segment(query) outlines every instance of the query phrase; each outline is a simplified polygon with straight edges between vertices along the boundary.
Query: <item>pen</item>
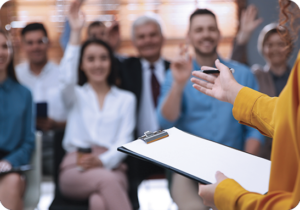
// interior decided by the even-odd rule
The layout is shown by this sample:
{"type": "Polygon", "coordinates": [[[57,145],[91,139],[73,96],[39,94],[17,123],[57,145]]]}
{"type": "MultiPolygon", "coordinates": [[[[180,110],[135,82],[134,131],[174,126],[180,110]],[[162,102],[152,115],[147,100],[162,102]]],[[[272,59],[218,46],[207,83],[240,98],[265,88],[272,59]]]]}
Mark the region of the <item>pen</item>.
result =
{"type": "MultiPolygon", "coordinates": [[[[202,72],[208,74],[212,74],[219,73],[221,72],[217,69],[213,69],[209,70],[199,70],[202,72]]],[[[236,71],[232,68],[228,69],[233,73],[236,71]]]]}

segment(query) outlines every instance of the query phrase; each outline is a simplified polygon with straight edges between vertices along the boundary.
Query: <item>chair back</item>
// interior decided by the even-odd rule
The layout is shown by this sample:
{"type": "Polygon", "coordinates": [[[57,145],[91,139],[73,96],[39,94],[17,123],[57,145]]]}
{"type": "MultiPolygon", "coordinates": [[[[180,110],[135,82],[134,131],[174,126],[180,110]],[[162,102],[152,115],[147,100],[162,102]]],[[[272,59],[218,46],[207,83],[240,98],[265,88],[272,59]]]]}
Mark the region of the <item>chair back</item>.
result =
{"type": "Polygon", "coordinates": [[[26,182],[26,188],[24,198],[24,209],[27,210],[32,209],[32,210],[36,208],[39,202],[41,190],[40,186],[41,186],[42,173],[41,170],[41,160],[42,140],[42,133],[38,131],[35,136],[35,148],[32,155],[30,164],[33,168],[34,169],[25,172],[26,182]]]}

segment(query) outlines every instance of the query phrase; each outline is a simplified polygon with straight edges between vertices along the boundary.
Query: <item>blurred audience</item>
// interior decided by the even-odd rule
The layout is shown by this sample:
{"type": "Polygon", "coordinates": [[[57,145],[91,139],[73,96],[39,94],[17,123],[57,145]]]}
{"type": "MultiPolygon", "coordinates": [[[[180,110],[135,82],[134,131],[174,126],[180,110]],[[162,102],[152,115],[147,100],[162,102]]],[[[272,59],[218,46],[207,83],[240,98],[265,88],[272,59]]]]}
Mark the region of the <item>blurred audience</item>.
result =
{"type": "MultiPolygon", "coordinates": [[[[280,33],[286,33],[286,31],[276,23],[272,23],[265,26],[260,33],[258,40],[258,50],[266,62],[266,66],[261,66],[257,64],[252,66],[252,70],[258,80],[259,86],[259,91],[264,93],[272,97],[279,95],[287,83],[291,69],[288,65],[289,57],[292,51],[292,47],[291,42],[292,38],[287,33],[288,43],[286,43],[283,39],[280,33]]],[[[255,6],[251,5],[242,13],[241,22],[241,27],[237,35],[237,36],[232,55],[232,59],[238,61],[247,63],[246,46],[253,32],[261,22],[261,18],[257,19],[257,10],[255,6]]],[[[268,137],[266,137],[265,143],[261,149],[259,156],[260,156],[269,160],[271,155],[272,139],[268,137]]]]}
{"type": "Polygon", "coordinates": [[[135,125],[135,98],[133,94],[127,91],[121,90],[114,85],[116,72],[113,52],[109,45],[102,40],[94,39],[87,41],[80,47],[81,37],[80,38],[81,30],[84,25],[84,16],[79,15],[80,4],[75,0],[70,7],[69,20],[71,28],[70,41],[66,49],[62,63],[60,75],[61,79],[61,93],[65,104],[69,109],[67,126],[63,142],[63,147],[67,152],[61,164],[59,177],[60,189],[63,195],[71,199],[82,200],[89,199],[89,209],[94,210],[102,209],[125,210],[132,209],[127,194],[126,165],[121,162],[125,158],[125,154],[118,152],[117,147],[130,141],[133,140],[133,133],[135,125]],[[92,152],[83,154],[77,151],[85,149],[92,152]],[[78,66],[77,70],[74,66],[78,66]]]}
{"type": "Polygon", "coordinates": [[[48,59],[48,53],[50,46],[50,41],[48,38],[47,32],[43,24],[39,23],[32,23],[23,28],[21,32],[22,43],[22,47],[27,57],[28,61],[16,66],[16,75],[21,84],[30,89],[33,96],[33,100],[36,104],[36,128],[43,131],[43,174],[52,174],[52,169],[53,153],[52,149],[53,135],[53,130],[58,129],[64,129],[65,125],[67,111],[60,96],[57,88],[59,84],[59,79],[58,75],[60,67],[48,59]],[[39,114],[38,107],[41,103],[45,103],[46,105],[43,115],[39,114]]]}
{"type": "MultiPolygon", "coordinates": [[[[34,120],[32,110],[33,107],[32,98],[30,91],[19,83],[16,77],[13,62],[13,51],[10,40],[4,31],[0,29],[0,110],[1,108],[0,117],[0,173],[11,170],[14,167],[28,164],[30,160],[34,147],[35,142],[34,129],[34,120]]],[[[0,199],[2,203],[6,208],[14,210],[19,210],[23,209],[23,197],[25,189],[25,177],[19,173],[8,173],[0,175],[0,199]]]]}
{"type": "MultiPolygon", "coordinates": [[[[119,47],[121,42],[120,29],[119,23],[115,20],[112,22],[111,26],[107,27],[104,23],[98,20],[95,20],[88,25],[87,30],[87,38],[90,39],[99,39],[107,42],[110,46],[115,54],[115,56],[119,61],[123,61],[126,57],[126,56],[118,54],[117,51],[119,47]]],[[[62,34],[60,40],[61,45],[64,50],[65,50],[70,38],[70,34],[71,30],[70,25],[68,20],[66,20],[63,33],[62,34]]],[[[81,7],[84,2],[84,0],[77,0],[80,6],[81,7]]]]}
{"type": "MultiPolygon", "coordinates": [[[[232,114],[232,105],[221,102],[203,94],[194,89],[190,80],[192,71],[201,69],[201,66],[206,66],[215,67],[214,60],[218,59],[231,68],[235,69],[234,77],[240,83],[251,88],[258,89],[257,83],[249,68],[236,62],[223,60],[217,53],[217,48],[221,35],[217,23],[215,15],[210,10],[204,9],[197,9],[190,17],[190,24],[187,36],[188,43],[193,46],[195,54],[194,60],[189,56],[187,46],[181,46],[180,55],[172,62],[170,71],[167,73],[165,81],[161,89],[161,94],[158,107],[158,117],[160,126],[164,129],[169,128],[174,126],[182,130],[201,137],[256,155],[257,156],[263,137],[256,129],[240,124],[235,120],[232,114]]],[[[190,209],[210,209],[204,205],[202,200],[198,195],[198,183],[174,172],[172,179],[171,188],[171,194],[179,209],[189,210],[190,209]]]]}
{"type": "MultiPolygon", "coordinates": [[[[161,26],[157,19],[147,16],[141,16],[134,21],[132,27],[132,41],[139,54],[138,57],[131,57],[124,60],[121,66],[120,74],[121,76],[121,87],[134,93],[137,99],[137,110],[136,108],[137,117],[136,138],[143,135],[147,131],[155,131],[160,129],[156,115],[156,107],[161,84],[164,82],[166,72],[169,67],[170,63],[163,58],[161,54],[161,50],[164,42],[164,39],[161,26]]],[[[134,209],[138,209],[139,207],[137,192],[138,187],[141,182],[148,177],[154,174],[160,173],[164,173],[163,169],[153,164],[138,160],[138,159],[129,157],[128,162],[129,168],[128,175],[130,186],[129,193],[134,209]]]]}

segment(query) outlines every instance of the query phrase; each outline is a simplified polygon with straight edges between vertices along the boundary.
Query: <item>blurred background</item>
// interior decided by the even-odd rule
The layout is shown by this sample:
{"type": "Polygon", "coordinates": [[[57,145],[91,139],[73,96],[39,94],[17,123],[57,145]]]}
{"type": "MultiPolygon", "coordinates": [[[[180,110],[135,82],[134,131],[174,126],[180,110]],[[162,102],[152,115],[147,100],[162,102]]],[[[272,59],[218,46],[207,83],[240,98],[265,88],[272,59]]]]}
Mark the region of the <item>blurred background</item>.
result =
{"type": "MultiPolygon", "coordinates": [[[[115,21],[119,22],[122,42],[118,50],[120,54],[131,56],[138,55],[131,42],[131,24],[137,17],[146,14],[156,16],[160,21],[162,25],[165,38],[165,43],[163,49],[163,55],[167,60],[171,60],[177,54],[179,44],[185,43],[185,37],[187,32],[190,14],[197,8],[207,8],[213,11],[217,16],[219,26],[222,36],[218,49],[219,54],[224,58],[229,58],[231,54],[233,42],[239,27],[239,19],[242,11],[247,5],[254,4],[258,9],[258,16],[263,18],[263,22],[255,31],[251,37],[247,47],[248,60],[250,65],[257,63],[264,65],[265,63],[262,57],[257,50],[257,43],[258,35],[262,28],[269,23],[278,21],[279,8],[277,0],[85,0],[83,7],[86,17],[86,27],[93,21],[98,20],[104,22],[108,27],[115,21]]],[[[46,27],[51,43],[51,48],[49,54],[50,59],[58,64],[63,55],[63,51],[60,45],[59,39],[64,29],[68,8],[71,0],[10,0],[4,4],[0,11],[0,27],[6,29],[12,37],[15,53],[15,64],[19,64],[25,60],[25,56],[21,49],[20,31],[26,24],[34,22],[42,22],[46,27]]],[[[139,195],[146,199],[142,203],[142,209],[160,209],[153,206],[156,202],[154,197],[159,195],[161,199],[160,206],[164,201],[166,207],[162,209],[176,209],[169,196],[166,182],[153,182],[141,186],[139,195]],[[151,195],[154,202],[149,201],[151,195]],[[160,195],[156,190],[159,189],[160,195]]],[[[51,179],[44,179],[42,190],[44,194],[43,202],[39,204],[39,209],[47,209],[53,198],[53,184],[51,179]]],[[[295,45],[294,51],[290,60],[290,66],[293,66],[299,47],[299,40],[295,45]]],[[[83,38],[85,39],[87,30],[83,30],[83,38]]]]}
{"type": "MultiPolygon", "coordinates": [[[[185,36],[187,31],[189,15],[198,7],[210,9],[217,14],[219,24],[222,34],[222,40],[219,49],[220,54],[225,58],[229,57],[232,47],[232,42],[237,31],[239,11],[245,6],[245,1],[227,0],[86,0],[83,7],[87,21],[86,25],[95,20],[103,21],[108,26],[112,25],[112,21],[119,21],[121,29],[122,42],[119,50],[120,54],[133,55],[137,54],[131,44],[131,24],[137,17],[146,13],[158,16],[163,26],[163,30],[166,40],[163,52],[164,57],[170,59],[176,54],[178,45],[185,42],[185,36]]],[[[62,52],[59,42],[59,38],[64,28],[64,24],[70,0],[12,0],[4,4],[1,10],[0,23],[1,27],[9,31],[13,37],[16,54],[16,63],[20,63],[24,58],[20,46],[20,29],[30,22],[43,22],[47,28],[52,45],[50,52],[50,58],[58,63],[62,56],[62,52]]]]}

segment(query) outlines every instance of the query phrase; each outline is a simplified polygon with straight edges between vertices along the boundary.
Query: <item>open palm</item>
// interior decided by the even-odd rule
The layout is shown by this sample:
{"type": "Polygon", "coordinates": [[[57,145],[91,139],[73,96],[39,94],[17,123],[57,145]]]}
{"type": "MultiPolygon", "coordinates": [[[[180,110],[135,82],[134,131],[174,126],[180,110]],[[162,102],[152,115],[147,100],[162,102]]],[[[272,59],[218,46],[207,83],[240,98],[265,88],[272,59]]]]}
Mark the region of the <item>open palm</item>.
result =
{"type": "Polygon", "coordinates": [[[81,4],[77,1],[76,0],[71,3],[68,15],[70,26],[72,30],[77,31],[81,30],[83,27],[85,23],[85,17],[84,13],[80,10],[81,4]]]}
{"type": "MultiPolygon", "coordinates": [[[[199,71],[195,71],[191,74],[198,78],[193,78],[190,80],[194,83],[193,87],[199,91],[207,95],[215,98],[222,101],[231,103],[233,104],[236,96],[239,91],[243,86],[237,83],[230,70],[218,60],[216,62],[216,67],[220,70],[220,74],[216,75],[211,75],[203,73],[199,71]]],[[[209,67],[205,67],[205,66],[200,69],[205,70],[213,69],[215,68],[209,67]]]]}

